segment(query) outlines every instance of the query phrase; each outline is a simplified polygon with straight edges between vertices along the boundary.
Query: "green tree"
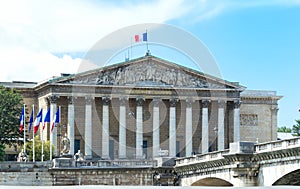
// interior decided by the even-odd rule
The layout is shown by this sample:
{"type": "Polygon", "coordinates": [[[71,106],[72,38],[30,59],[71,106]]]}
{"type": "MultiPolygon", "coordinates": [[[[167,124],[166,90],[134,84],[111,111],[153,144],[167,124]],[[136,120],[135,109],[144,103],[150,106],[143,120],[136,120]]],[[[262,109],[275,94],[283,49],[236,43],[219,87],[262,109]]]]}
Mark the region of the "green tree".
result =
{"type": "Polygon", "coordinates": [[[283,127],[278,127],[277,131],[279,132],[290,133],[292,132],[291,128],[285,127],[287,126],[281,126],[283,127]]]}
{"type": "MultiPolygon", "coordinates": [[[[35,161],[41,161],[42,153],[42,142],[39,137],[40,136],[35,136],[34,143],[35,141],[35,161]]],[[[26,143],[26,154],[28,155],[29,161],[32,161],[33,157],[33,145],[32,141],[30,141],[26,143]]],[[[50,159],[50,141],[45,141],[44,144],[44,156],[43,160],[46,161],[50,159]]],[[[52,144],[52,151],[53,152],[54,152],[54,148],[52,144]]],[[[54,156],[54,155],[52,152],[52,156],[53,158],[54,156]]]]}
{"type": "Polygon", "coordinates": [[[296,136],[300,136],[300,119],[296,120],[295,119],[296,123],[294,126],[293,124],[292,132],[293,130],[293,135],[296,136]]]}
{"type": "Polygon", "coordinates": [[[5,151],[5,145],[4,144],[0,144],[0,161],[4,161],[5,151]]]}
{"type": "Polygon", "coordinates": [[[3,159],[4,149],[5,151],[5,145],[10,145],[17,142],[21,134],[19,130],[19,117],[21,112],[22,106],[22,96],[15,90],[7,88],[0,86],[0,159],[3,159]]]}

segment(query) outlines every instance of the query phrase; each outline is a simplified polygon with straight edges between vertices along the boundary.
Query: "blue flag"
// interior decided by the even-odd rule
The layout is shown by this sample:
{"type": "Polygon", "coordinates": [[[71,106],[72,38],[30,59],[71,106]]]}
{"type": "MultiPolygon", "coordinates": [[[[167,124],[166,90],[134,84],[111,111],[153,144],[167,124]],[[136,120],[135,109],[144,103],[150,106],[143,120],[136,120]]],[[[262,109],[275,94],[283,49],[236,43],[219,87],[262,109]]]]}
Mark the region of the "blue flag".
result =
{"type": "Polygon", "coordinates": [[[42,130],[44,130],[46,123],[50,123],[50,108],[49,108],[44,118],[44,121],[42,130]]]}
{"type": "Polygon", "coordinates": [[[29,133],[32,127],[33,119],[34,109],[32,109],[31,116],[30,115],[29,126],[28,131],[29,133]]]}
{"type": "Polygon", "coordinates": [[[147,32],[145,33],[143,33],[143,41],[147,41],[147,32]]]}

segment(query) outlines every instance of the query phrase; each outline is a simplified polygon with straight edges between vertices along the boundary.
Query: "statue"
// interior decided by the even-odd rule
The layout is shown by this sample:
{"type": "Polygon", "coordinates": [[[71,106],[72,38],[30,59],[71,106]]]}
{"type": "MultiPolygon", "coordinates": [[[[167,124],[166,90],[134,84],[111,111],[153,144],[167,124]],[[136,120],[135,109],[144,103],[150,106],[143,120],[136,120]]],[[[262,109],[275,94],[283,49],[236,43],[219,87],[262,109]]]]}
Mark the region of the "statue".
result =
{"type": "Polygon", "coordinates": [[[62,139],[61,143],[63,147],[62,151],[61,149],[61,154],[65,155],[68,154],[69,154],[70,150],[70,142],[69,137],[68,139],[65,133],[65,137],[62,139]]]}
{"type": "Polygon", "coordinates": [[[18,155],[17,161],[20,162],[28,162],[28,157],[23,148],[20,153],[18,155]]]}
{"type": "Polygon", "coordinates": [[[80,151],[79,149],[77,153],[75,153],[74,158],[75,161],[83,161],[84,159],[83,155],[80,151]]]}

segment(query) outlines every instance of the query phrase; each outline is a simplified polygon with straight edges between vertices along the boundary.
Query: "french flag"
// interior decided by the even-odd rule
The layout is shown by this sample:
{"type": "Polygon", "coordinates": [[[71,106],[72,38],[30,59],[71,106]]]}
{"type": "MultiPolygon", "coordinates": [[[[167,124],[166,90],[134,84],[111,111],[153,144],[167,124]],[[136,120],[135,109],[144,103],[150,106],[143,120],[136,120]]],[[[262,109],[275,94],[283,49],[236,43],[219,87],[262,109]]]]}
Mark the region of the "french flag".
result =
{"type": "Polygon", "coordinates": [[[46,125],[46,123],[50,123],[50,110],[49,108],[44,118],[44,121],[42,130],[44,130],[46,125]]]}
{"type": "Polygon", "coordinates": [[[61,109],[58,109],[52,121],[51,126],[51,131],[52,133],[55,126],[55,123],[59,123],[60,121],[60,111],[59,110],[61,109]]]}
{"type": "Polygon", "coordinates": [[[28,133],[30,133],[32,126],[33,120],[34,108],[32,108],[32,112],[31,113],[29,122],[28,133]]]}
{"type": "Polygon", "coordinates": [[[41,121],[42,123],[42,109],[41,109],[36,117],[34,124],[34,133],[35,135],[39,127],[40,123],[41,121]]]}
{"type": "Polygon", "coordinates": [[[138,35],[138,34],[134,36],[135,42],[149,41],[147,39],[147,32],[143,33],[142,35],[138,35]]]}
{"type": "Polygon", "coordinates": [[[25,110],[23,105],[22,111],[20,117],[20,133],[22,133],[24,128],[24,124],[25,110]]]}

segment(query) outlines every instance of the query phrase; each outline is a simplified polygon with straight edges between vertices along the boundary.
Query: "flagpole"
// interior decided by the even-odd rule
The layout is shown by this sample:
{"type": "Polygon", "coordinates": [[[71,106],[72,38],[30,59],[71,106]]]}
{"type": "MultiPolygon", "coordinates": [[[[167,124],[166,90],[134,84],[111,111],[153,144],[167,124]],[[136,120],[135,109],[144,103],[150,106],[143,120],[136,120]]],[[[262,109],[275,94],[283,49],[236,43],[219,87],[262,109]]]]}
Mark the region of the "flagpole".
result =
{"type": "Polygon", "coordinates": [[[49,158],[51,162],[52,160],[52,150],[53,138],[53,134],[51,128],[52,130],[52,124],[56,124],[54,123],[53,122],[53,121],[55,117],[55,113],[54,111],[56,110],[51,109],[51,108],[50,106],[50,111],[54,113],[51,113],[50,113],[50,124],[49,128],[50,136],[50,156],[49,158]],[[52,118],[51,115],[51,114],[52,114],[52,118]]]}
{"type": "Polygon", "coordinates": [[[131,57],[130,55],[129,59],[132,59],[132,36],[131,38],[131,44],[130,49],[131,57]]]}
{"type": "MultiPolygon", "coordinates": [[[[32,149],[33,156],[33,160],[31,161],[35,162],[35,148],[34,133],[34,121],[33,121],[32,126],[31,130],[32,128],[32,135],[33,139],[32,137],[33,141],[33,151],[32,149]]],[[[32,110],[33,114],[33,120],[36,120],[34,118],[34,104],[32,105],[33,111],[32,110]]]]}
{"type": "MultiPolygon", "coordinates": [[[[61,148],[60,150],[61,146],[61,143],[60,145],[61,141],[61,125],[62,127],[61,122],[61,106],[59,106],[59,122],[60,126],[59,124],[60,128],[59,143],[59,145],[56,145],[60,147],[57,153],[60,158],[61,148]]],[[[56,134],[57,132],[57,127],[56,129],[56,134]]]]}
{"type": "Polygon", "coordinates": [[[146,34],[147,38],[146,42],[147,48],[147,55],[149,53],[148,42],[148,37],[147,28],[146,30],[146,34]]]}
{"type": "MultiPolygon", "coordinates": [[[[25,125],[26,127],[25,122],[25,116],[26,118],[25,113],[26,115],[25,111],[26,113],[25,108],[25,104],[23,104],[24,115],[22,116],[24,116],[23,119],[23,133],[24,137],[23,135],[24,145],[24,154],[26,154],[26,128],[25,125]]],[[[22,113],[23,115],[23,112],[22,113]]]]}
{"type": "MultiPolygon", "coordinates": [[[[44,151],[44,140],[43,136],[44,128],[43,129],[44,125],[44,121],[45,121],[43,118],[42,127],[42,137],[41,135],[42,141],[42,147],[41,160],[43,163],[44,151]]],[[[47,112],[46,112],[45,116],[46,116],[47,112]]],[[[46,117],[44,117],[44,118],[45,118],[46,117]]]]}

